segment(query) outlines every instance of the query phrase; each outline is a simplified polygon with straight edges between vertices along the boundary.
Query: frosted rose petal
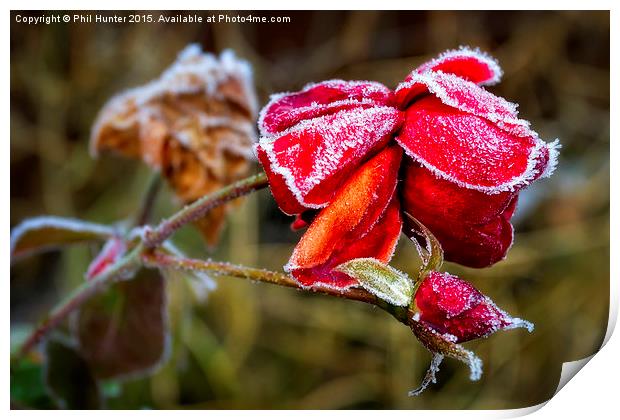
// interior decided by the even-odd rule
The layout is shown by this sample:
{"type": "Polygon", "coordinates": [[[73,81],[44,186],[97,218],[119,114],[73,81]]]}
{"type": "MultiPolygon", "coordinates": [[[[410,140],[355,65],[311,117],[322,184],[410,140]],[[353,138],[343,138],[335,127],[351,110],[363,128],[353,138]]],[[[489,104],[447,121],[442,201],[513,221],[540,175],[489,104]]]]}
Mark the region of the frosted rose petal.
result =
{"type": "Polygon", "coordinates": [[[431,93],[438,98],[445,104],[467,113],[487,119],[512,134],[519,136],[536,137],[536,133],[530,130],[528,122],[518,118],[517,105],[509,102],[502,98],[494,95],[476,84],[452,74],[440,72],[429,72],[422,74],[412,73],[409,80],[403,82],[396,88],[396,102],[403,107],[409,104],[412,100],[431,93]]]}
{"type": "MultiPolygon", "coordinates": [[[[440,71],[444,73],[450,73],[477,84],[486,85],[491,85],[499,82],[503,73],[498,63],[494,58],[478,49],[473,49],[466,47],[462,47],[459,49],[446,51],[435,58],[423,64],[414,70],[412,73],[424,73],[430,71],[440,71]]],[[[411,80],[411,75],[404,80],[406,81],[411,80]]]]}
{"type": "Polygon", "coordinates": [[[329,203],[335,192],[345,179],[369,154],[383,147],[390,139],[392,134],[400,125],[402,116],[398,110],[388,107],[375,107],[367,109],[356,109],[340,111],[336,113],[301,122],[290,130],[283,132],[277,139],[262,138],[257,148],[257,155],[266,169],[270,184],[276,186],[272,191],[281,209],[288,214],[292,214],[291,209],[299,210],[299,206],[309,208],[323,208],[329,203]],[[297,202],[290,203],[290,194],[281,192],[282,180],[297,202]]]}
{"type": "Polygon", "coordinates": [[[385,86],[377,82],[363,81],[330,80],[319,83],[306,85],[302,91],[293,93],[285,93],[272,95],[271,100],[261,111],[259,119],[259,128],[263,136],[272,136],[290,128],[301,121],[333,113],[341,110],[389,105],[392,97],[392,92],[385,86]]]}
{"type": "Polygon", "coordinates": [[[293,274],[301,284],[308,286],[318,282],[341,288],[349,277],[341,273],[330,273],[334,267],[353,258],[372,257],[385,262],[389,261],[400,232],[401,224],[398,201],[393,199],[402,151],[396,145],[385,149],[358,169],[339,190],[331,204],[320,212],[312,222],[296,247],[285,269],[293,274]]]}
{"type": "Polygon", "coordinates": [[[436,97],[427,97],[416,102],[407,110],[405,122],[397,139],[408,155],[438,176],[463,187],[489,193],[516,190],[528,184],[542,174],[546,167],[548,159],[547,145],[536,137],[521,137],[507,132],[488,120],[474,114],[459,110],[445,104],[436,97]]]}
{"type": "Polygon", "coordinates": [[[387,264],[391,259],[395,250],[402,227],[402,222],[398,200],[394,197],[380,219],[373,225],[368,233],[358,238],[354,235],[347,235],[341,242],[326,262],[309,268],[303,268],[291,269],[291,273],[302,286],[309,287],[319,284],[336,289],[344,289],[358,284],[357,280],[339,271],[335,271],[334,268],[347,261],[359,258],[374,258],[387,264]]]}
{"type": "Polygon", "coordinates": [[[489,195],[479,191],[463,188],[449,181],[438,178],[428,170],[407,159],[401,191],[402,209],[412,215],[427,227],[440,242],[446,259],[466,266],[479,268],[491,265],[503,259],[511,246],[513,238],[513,231],[510,221],[516,205],[517,193],[505,192],[489,195]]]}

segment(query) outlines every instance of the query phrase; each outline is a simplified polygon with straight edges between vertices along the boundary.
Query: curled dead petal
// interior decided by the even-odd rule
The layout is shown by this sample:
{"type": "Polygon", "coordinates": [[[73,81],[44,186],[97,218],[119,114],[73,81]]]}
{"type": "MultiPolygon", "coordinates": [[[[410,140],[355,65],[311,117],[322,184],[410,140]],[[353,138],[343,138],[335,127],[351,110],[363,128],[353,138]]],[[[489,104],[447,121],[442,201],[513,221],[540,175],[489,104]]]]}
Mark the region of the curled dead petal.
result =
{"type": "Polygon", "coordinates": [[[345,288],[357,284],[356,280],[345,274],[334,270],[335,267],[347,261],[358,258],[374,258],[385,263],[389,262],[396,246],[402,225],[398,200],[394,195],[402,151],[395,145],[383,150],[364,164],[352,174],[338,191],[330,204],[318,213],[298,243],[285,269],[295,277],[300,284],[307,288],[318,283],[335,288],[345,288]]]}
{"type": "Polygon", "coordinates": [[[444,258],[443,250],[440,243],[430,230],[421,222],[403,209],[403,213],[405,217],[404,226],[403,230],[414,244],[422,262],[415,284],[414,290],[416,290],[421,281],[432,271],[438,271],[442,266],[444,258]]]}
{"type": "MultiPolygon", "coordinates": [[[[91,138],[91,151],[94,156],[102,152],[113,152],[129,158],[141,159],[153,169],[161,172],[183,203],[188,203],[248,175],[254,159],[252,147],[257,139],[254,120],[258,111],[250,64],[236,57],[232,51],[224,51],[218,56],[202,52],[199,46],[194,44],[185,48],[174,63],[155,80],[142,86],[128,90],[112,98],[102,109],[93,127],[91,138]]],[[[212,245],[216,243],[226,215],[226,207],[212,213],[199,226],[207,242],[212,245]]]]}

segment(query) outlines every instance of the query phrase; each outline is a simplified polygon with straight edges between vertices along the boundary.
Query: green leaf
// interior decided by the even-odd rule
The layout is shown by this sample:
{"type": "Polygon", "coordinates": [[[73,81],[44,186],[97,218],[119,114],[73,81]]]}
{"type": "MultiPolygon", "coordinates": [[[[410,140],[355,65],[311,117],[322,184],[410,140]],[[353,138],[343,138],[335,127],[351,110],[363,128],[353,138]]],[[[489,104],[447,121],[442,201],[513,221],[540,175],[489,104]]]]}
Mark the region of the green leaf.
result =
{"type": "Polygon", "coordinates": [[[108,226],[91,223],[75,219],[62,218],[50,216],[42,216],[26,220],[12,230],[11,235],[11,244],[10,246],[12,258],[21,258],[36,253],[63,246],[82,242],[95,241],[104,241],[114,235],[114,229],[108,226]]]}
{"type": "Polygon", "coordinates": [[[411,301],[413,293],[413,288],[411,280],[405,275],[392,267],[372,258],[361,258],[351,260],[336,267],[336,270],[344,273],[358,280],[361,286],[368,291],[378,297],[396,306],[407,306],[411,301]]]}
{"type": "Polygon", "coordinates": [[[92,299],[80,308],[74,319],[73,326],[74,334],[78,340],[81,352],[97,379],[136,377],[148,374],[157,368],[167,357],[168,338],[165,290],[165,283],[158,271],[142,269],[133,279],[114,283],[108,290],[92,299]]]}
{"type": "Polygon", "coordinates": [[[405,224],[408,231],[407,235],[414,244],[422,260],[422,265],[419,272],[415,287],[416,290],[418,284],[432,271],[438,271],[443,263],[443,251],[440,243],[428,228],[407,212],[404,212],[408,219],[408,223],[405,224]]]}
{"type": "Polygon", "coordinates": [[[90,370],[88,365],[77,350],[75,344],[64,338],[57,336],[47,340],[45,347],[45,357],[46,361],[45,380],[50,394],[61,409],[96,409],[101,407],[102,401],[97,382],[90,370]]]}

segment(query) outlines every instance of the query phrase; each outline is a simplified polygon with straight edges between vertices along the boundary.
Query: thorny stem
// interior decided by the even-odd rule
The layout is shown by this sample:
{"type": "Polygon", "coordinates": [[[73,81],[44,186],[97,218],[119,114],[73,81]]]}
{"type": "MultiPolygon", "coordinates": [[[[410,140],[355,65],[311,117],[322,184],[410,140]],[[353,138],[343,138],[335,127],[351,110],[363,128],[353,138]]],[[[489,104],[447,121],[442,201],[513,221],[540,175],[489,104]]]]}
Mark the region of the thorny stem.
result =
{"type": "Polygon", "coordinates": [[[20,349],[20,355],[25,355],[44,337],[47,332],[59,325],[62,320],[89,299],[106,285],[114,281],[124,277],[131,273],[140,266],[140,256],[143,251],[143,247],[139,245],[128,254],[102,273],[96,276],[76,289],[67,297],[56,306],[52,310],[44,321],[40,323],[34,331],[29,336],[20,349]]]}
{"type": "Polygon", "coordinates": [[[284,273],[238,265],[224,262],[207,261],[173,256],[156,251],[143,253],[142,258],[145,265],[156,268],[174,268],[186,270],[206,271],[217,274],[246,279],[309,291],[312,292],[373,304],[383,308],[382,301],[370,293],[363,289],[353,288],[343,290],[339,290],[319,285],[308,288],[304,288],[294,279],[290,276],[284,273]]]}
{"type": "Polygon", "coordinates": [[[198,220],[204,216],[207,212],[234,199],[248,194],[259,189],[264,188],[269,184],[265,173],[260,173],[236,182],[203,197],[190,204],[169,218],[164,220],[157,226],[151,229],[147,229],[144,241],[145,247],[151,249],[159,246],[175,232],[180,228],[187,224],[198,220]]]}
{"type": "MultiPolygon", "coordinates": [[[[29,336],[21,347],[19,356],[25,355],[52,329],[59,325],[66,317],[108,284],[122,278],[142,265],[142,255],[145,251],[159,246],[177,230],[183,226],[201,218],[210,210],[226,203],[234,199],[268,186],[267,178],[265,173],[260,173],[236,182],[201,198],[192,203],[162,222],[154,228],[147,230],[142,243],[138,243],[129,253],[98,275],[76,289],[66,298],[57,305],[29,336]]],[[[147,220],[159,186],[159,181],[153,180],[145,196],[142,208],[137,219],[138,224],[147,220]]]]}

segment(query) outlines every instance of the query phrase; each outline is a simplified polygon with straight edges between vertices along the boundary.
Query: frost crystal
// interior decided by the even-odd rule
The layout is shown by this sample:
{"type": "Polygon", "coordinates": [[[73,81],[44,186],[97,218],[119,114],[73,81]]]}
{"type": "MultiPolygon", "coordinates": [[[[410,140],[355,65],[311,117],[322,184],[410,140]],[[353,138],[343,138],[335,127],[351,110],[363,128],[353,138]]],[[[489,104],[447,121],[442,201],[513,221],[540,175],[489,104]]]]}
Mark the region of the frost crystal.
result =
{"type": "Polygon", "coordinates": [[[418,396],[427,389],[428,386],[432,383],[436,383],[436,374],[439,370],[439,368],[444,358],[442,354],[438,353],[434,353],[429,367],[422,382],[418,388],[409,392],[408,395],[411,396],[418,396]]]}

